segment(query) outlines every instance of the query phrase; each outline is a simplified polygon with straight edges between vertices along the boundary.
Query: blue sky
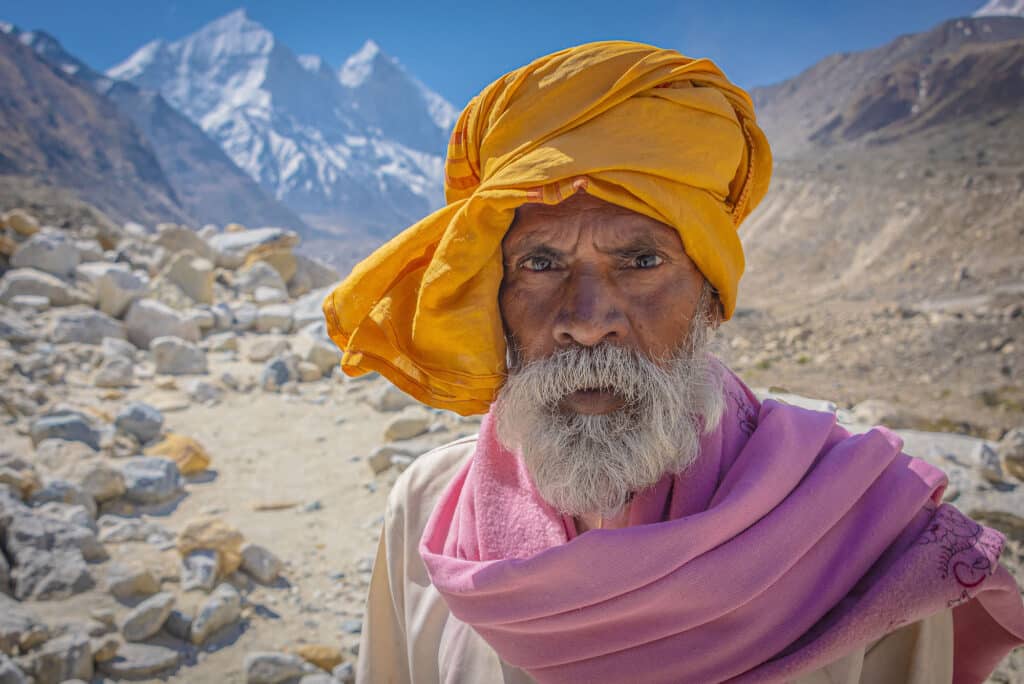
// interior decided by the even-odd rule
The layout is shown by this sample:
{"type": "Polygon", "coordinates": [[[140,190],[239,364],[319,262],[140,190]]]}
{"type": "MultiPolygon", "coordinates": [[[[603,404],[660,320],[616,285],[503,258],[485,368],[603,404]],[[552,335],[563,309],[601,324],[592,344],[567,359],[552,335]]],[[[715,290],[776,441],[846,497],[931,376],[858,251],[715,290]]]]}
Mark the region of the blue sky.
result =
{"type": "Polygon", "coordinates": [[[490,81],[538,56],[581,42],[617,38],[635,40],[677,49],[692,57],[712,57],[735,82],[747,87],[777,82],[796,74],[829,54],[878,47],[899,35],[925,30],[948,18],[970,15],[984,0],[863,0],[859,2],[790,0],[769,1],[739,0],[591,0],[587,2],[445,2],[306,0],[275,1],[203,0],[160,2],[153,0],[8,0],[0,6],[0,18],[26,29],[44,29],[57,37],[68,50],[97,69],[105,69],[122,60],[142,44],[157,38],[174,40],[241,6],[297,53],[319,54],[337,67],[369,37],[407,66],[414,75],[459,107],[490,81]]]}

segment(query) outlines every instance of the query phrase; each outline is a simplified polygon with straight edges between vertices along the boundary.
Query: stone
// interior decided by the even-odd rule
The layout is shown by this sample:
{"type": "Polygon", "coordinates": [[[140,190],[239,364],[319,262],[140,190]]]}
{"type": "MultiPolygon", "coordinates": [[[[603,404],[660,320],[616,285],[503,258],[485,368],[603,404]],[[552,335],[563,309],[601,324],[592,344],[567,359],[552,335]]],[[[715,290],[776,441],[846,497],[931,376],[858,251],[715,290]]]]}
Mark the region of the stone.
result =
{"type": "Polygon", "coordinates": [[[246,331],[251,329],[255,324],[259,310],[257,306],[248,302],[241,304],[233,310],[233,315],[234,321],[233,326],[236,331],[246,331]]]}
{"type": "Polygon", "coordinates": [[[125,484],[122,472],[108,461],[96,459],[77,463],[73,465],[68,475],[69,480],[76,485],[86,494],[90,496],[97,502],[102,502],[114,499],[121,496],[125,493],[125,484]]]}
{"type": "Polygon", "coordinates": [[[263,261],[272,266],[286,283],[292,279],[297,270],[297,260],[290,247],[277,247],[271,246],[258,248],[249,253],[244,264],[243,268],[257,261],[263,261]]]}
{"type": "Polygon", "coordinates": [[[41,488],[33,492],[27,501],[33,506],[40,506],[49,502],[74,505],[80,505],[87,509],[91,517],[96,514],[95,500],[75,484],[62,478],[54,477],[46,477],[41,488]]]}
{"type": "Polygon", "coordinates": [[[0,683],[5,684],[35,684],[35,680],[28,677],[7,655],[0,653],[0,683]]]}
{"type": "Polygon", "coordinates": [[[40,649],[32,654],[32,670],[36,681],[40,684],[47,682],[65,682],[76,679],[87,681],[92,680],[92,645],[87,634],[72,632],[46,642],[40,649]]]}
{"type": "Polygon", "coordinates": [[[94,636],[90,642],[90,647],[93,659],[96,664],[111,660],[116,656],[122,644],[121,640],[116,635],[109,634],[94,636]]]}
{"type": "Polygon", "coordinates": [[[93,676],[93,660],[91,642],[88,635],[72,632],[46,642],[39,650],[31,654],[32,670],[35,680],[38,684],[65,682],[72,679],[91,680],[93,676]]]}
{"type": "Polygon", "coordinates": [[[5,595],[10,595],[12,591],[10,573],[11,569],[4,552],[0,549],[0,594],[5,595]]]}
{"type": "Polygon", "coordinates": [[[21,317],[6,311],[0,313],[0,338],[10,343],[18,345],[28,343],[36,340],[38,336],[27,322],[21,317]]]}
{"type": "Polygon", "coordinates": [[[224,391],[216,384],[200,378],[193,378],[186,381],[183,387],[185,392],[191,400],[203,404],[212,405],[218,403],[222,397],[224,391]]]}
{"type": "Polygon", "coordinates": [[[43,415],[35,420],[30,427],[30,435],[33,445],[37,445],[46,439],[59,439],[72,442],[81,442],[96,450],[100,449],[101,437],[101,432],[85,414],[78,412],[70,411],[43,415]]]}
{"type": "Polygon", "coordinates": [[[16,556],[11,574],[15,597],[19,600],[60,600],[91,589],[95,584],[81,552],[75,549],[50,551],[31,548],[27,548],[16,556]]]}
{"type": "Polygon", "coordinates": [[[3,225],[11,229],[16,233],[24,237],[30,237],[39,232],[40,228],[38,220],[31,214],[23,209],[17,208],[8,211],[3,214],[2,221],[3,225]]]}
{"type": "Polygon", "coordinates": [[[144,298],[150,286],[149,277],[142,271],[133,272],[122,268],[110,268],[97,278],[95,282],[98,304],[101,311],[113,317],[122,317],[134,301],[144,298]]]}
{"type": "Polygon", "coordinates": [[[96,456],[98,452],[85,443],[58,439],[45,439],[37,445],[35,455],[35,462],[48,470],[58,473],[62,473],[74,467],[79,461],[88,460],[96,456]]]}
{"type": "Polygon", "coordinates": [[[284,353],[290,351],[290,343],[288,338],[280,335],[268,335],[255,338],[248,346],[246,353],[246,357],[253,362],[263,362],[273,357],[284,353]]]}
{"type": "Polygon", "coordinates": [[[128,339],[138,347],[148,349],[152,341],[160,337],[173,336],[189,342],[199,342],[200,332],[197,324],[165,304],[151,299],[139,299],[130,306],[125,321],[128,339]]]}
{"type": "Polygon", "coordinates": [[[20,295],[12,298],[9,304],[16,311],[28,314],[36,313],[40,313],[50,308],[50,302],[48,298],[37,295],[20,295]]]}
{"type": "Polygon", "coordinates": [[[41,232],[34,235],[20,245],[10,259],[11,265],[16,268],[33,268],[63,278],[68,278],[73,274],[79,262],[79,256],[78,251],[73,243],[60,234],[45,232],[41,232]]]}
{"type": "Polygon", "coordinates": [[[154,635],[161,629],[174,607],[175,603],[175,598],[173,594],[166,592],[161,592],[152,596],[135,606],[125,617],[120,625],[120,629],[126,640],[133,642],[143,641],[154,635]]]}
{"type": "Polygon", "coordinates": [[[332,287],[325,287],[310,292],[302,296],[294,302],[293,320],[295,328],[303,328],[314,323],[324,322],[323,302],[333,289],[332,287]]]}
{"type": "Polygon", "coordinates": [[[386,444],[375,449],[367,459],[368,464],[375,475],[380,473],[386,470],[401,460],[408,459],[415,459],[418,454],[425,451],[421,449],[414,450],[408,447],[392,444],[386,444]]]}
{"type": "Polygon", "coordinates": [[[292,298],[298,298],[310,292],[313,288],[312,280],[308,274],[298,270],[293,277],[288,282],[288,296],[292,298]]]}
{"type": "Polygon", "coordinates": [[[384,438],[388,441],[411,439],[427,432],[433,420],[432,414],[423,408],[416,406],[409,406],[404,409],[387,424],[384,433],[384,438]]]}
{"type": "Polygon", "coordinates": [[[337,270],[325,263],[314,258],[301,254],[295,254],[296,268],[296,274],[302,274],[308,277],[311,288],[328,288],[333,289],[343,278],[337,270]]]}
{"type": "Polygon", "coordinates": [[[34,508],[35,512],[40,515],[69,523],[76,526],[86,528],[95,533],[97,531],[94,514],[86,506],[51,501],[34,508]]]}
{"type": "Polygon", "coordinates": [[[96,387],[105,388],[112,388],[131,387],[134,383],[134,365],[130,359],[123,357],[116,357],[103,361],[93,376],[93,383],[96,387]]]}
{"type": "Polygon", "coordinates": [[[250,254],[255,250],[262,247],[266,249],[272,248],[283,249],[296,247],[300,241],[297,233],[280,228],[267,227],[257,229],[237,231],[227,231],[209,239],[209,244],[217,253],[217,265],[229,268],[237,268],[243,264],[250,254]]]}
{"type": "Polygon", "coordinates": [[[190,632],[190,640],[193,644],[200,645],[207,641],[215,632],[237,622],[241,616],[241,595],[231,584],[221,583],[198,610],[192,621],[190,632]]]}
{"type": "Polygon", "coordinates": [[[104,338],[101,343],[100,348],[101,354],[104,361],[109,361],[115,359],[124,359],[134,362],[136,349],[132,343],[123,338],[104,338]]]}
{"type": "Polygon", "coordinates": [[[246,684],[279,684],[287,680],[299,677],[304,674],[304,660],[298,655],[276,652],[253,652],[246,655],[244,665],[246,684]]]}
{"type": "Polygon", "coordinates": [[[347,662],[339,665],[332,670],[332,676],[339,684],[355,684],[355,672],[352,663],[347,662]]]}
{"type": "Polygon", "coordinates": [[[285,384],[298,380],[298,358],[293,354],[284,354],[271,359],[264,367],[260,379],[260,386],[265,391],[278,393],[285,384]]]}
{"type": "Polygon", "coordinates": [[[126,679],[133,680],[149,678],[168,673],[179,665],[179,654],[176,650],[162,646],[147,644],[128,643],[121,646],[118,650],[116,656],[108,660],[98,663],[99,672],[114,679],[126,679]]]}
{"type": "Polygon", "coordinates": [[[15,514],[7,526],[5,534],[5,552],[10,556],[16,571],[24,556],[32,550],[49,552],[78,551],[86,560],[97,561],[108,558],[105,549],[92,529],[60,518],[34,514],[30,515],[15,514]]]}
{"type": "Polygon", "coordinates": [[[184,483],[176,464],[169,459],[154,457],[136,457],[127,460],[121,467],[125,482],[125,491],[124,498],[130,502],[138,504],[158,504],[166,502],[180,495],[184,490],[184,483]]]}
{"type": "Polygon", "coordinates": [[[219,330],[227,330],[235,323],[234,314],[229,304],[225,302],[220,302],[209,308],[215,319],[215,328],[219,330]]]}
{"type": "Polygon", "coordinates": [[[214,550],[198,550],[185,555],[182,559],[180,574],[181,586],[184,591],[200,590],[206,592],[210,592],[216,584],[217,579],[218,555],[214,550]]]}
{"type": "Polygon", "coordinates": [[[325,644],[302,644],[293,648],[294,652],[306,661],[323,670],[330,672],[343,662],[344,658],[341,651],[338,647],[325,644]]]}
{"type": "Polygon", "coordinates": [[[232,331],[227,331],[214,334],[206,338],[205,343],[207,349],[212,352],[217,352],[230,351],[235,352],[239,351],[238,334],[232,331]]]}
{"type": "Polygon", "coordinates": [[[851,410],[855,422],[865,425],[884,425],[891,428],[898,428],[911,427],[915,419],[905,410],[890,402],[876,399],[869,399],[856,404],[851,410]]]}
{"type": "Polygon", "coordinates": [[[145,452],[146,456],[157,456],[166,458],[177,464],[179,472],[186,476],[198,473],[207,469],[211,463],[211,459],[204,447],[194,438],[171,432],[167,432],[161,441],[147,448],[145,452]]]}
{"type": "Polygon", "coordinates": [[[971,461],[981,476],[987,481],[994,484],[1001,484],[1004,480],[1004,475],[999,455],[995,448],[989,444],[984,442],[980,442],[973,451],[971,457],[971,461]]]}
{"type": "Polygon", "coordinates": [[[307,361],[300,361],[297,365],[297,369],[300,383],[313,382],[321,379],[325,373],[315,364],[307,361]]]}
{"type": "Polygon", "coordinates": [[[293,318],[292,306],[289,304],[271,304],[260,307],[256,318],[255,327],[258,332],[270,332],[275,331],[287,333],[291,330],[293,318]]]}
{"type": "Polygon", "coordinates": [[[218,560],[218,576],[226,576],[239,568],[241,561],[241,548],[244,541],[243,535],[236,529],[228,525],[221,519],[211,516],[200,516],[189,521],[179,533],[177,547],[180,554],[184,557],[195,551],[207,550],[216,552],[218,560]]]}
{"type": "Polygon", "coordinates": [[[326,332],[320,333],[325,327],[322,323],[307,326],[296,335],[292,341],[292,347],[294,351],[303,361],[315,364],[323,375],[330,373],[341,361],[342,351],[326,336],[326,332]]]}
{"type": "Polygon", "coordinates": [[[265,286],[258,286],[253,293],[253,298],[256,304],[261,305],[281,303],[288,301],[288,292],[265,286]]]}
{"type": "Polygon", "coordinates": [[[187,297],[196,302],[206,304],[212,304],[214,295],[214,265],[210,260],[200,257],[188,250],[175,255],[164,268],[159,277],[168,281],[179,287],[187,297]]]}
{"type": "Polygon", "coordinates": [[[140,444],[145,444],[155,439],[160,435],[164,422],[164,418],[161,412],[154,407],[143,402],[136,401],[125,405],[118,413],[114,422],[117,429],[136,438],[140,444]]]}
{"type": "Polygon", "coordinates": [[[180,610],[175,609],[171,611],[163,625],[163,629],[170,635],[183,641],[188,641],[190,632],[192,620],[191,617],[180,610]]]}
{"type": "Polygon", "coordinates": [[[361,634],[363,626],[362,620],[356,619],[347,619],[342,622],[341,627],[342,631],[348,634],[361,634]]]}
{"type": "Polygon", "coordinates": [[[50,631],[30,607],[0,592],[0,653],[13,656],[19,652],[25,653],[49,639],[50,631]]]}
{"type": "Polygon", "coordinates": [[[167,223],[159,224],[153,242],[173,254],[179,254],[185,252],[190,252],[201,258],[212,261],[216,259],[216,252],[204,238],[187,226],[167,223]]]}
{"type": "Polygon", "coordinates": [[[1007,474],[1019,480],[1024,481],[1024,427],[1010,429],[998,443],[996,447],[1003,469],[1007,474]]]}
{"type": "Polygon", "coordinates": [[[165,528],[155,523],[136,518],[125,518],[114,515],[104,515],[97,520],[98,533],[100,541],[106,543],[145,542],[159,546],[163,546],[174,541],[174,534],[165,528]]]}
{"type": "Polygon", "coordinates": [[[93,298],[88,294],[69,285],[65,282],[53,275],[33,268],[23,268],[7,271],[0,280],[0,303],[8,304],[14,297],[28,295],[46,297],[53,306],[66,306],[78,304],[91,305],[93,298]]]}
{"type": "Polygon", "coordinates": [[[102,246],[98,240],[92,239],[86,239],[82,240],[75,240],[74,244],[79,254],[80,263],[85,262],[98,262],[104,260],[104,251],[102,246]]]}
{"type": "Polygon", "coordinates": [[[241,548],[241,569],[263,584],[272,584],[277,578],[283,568],[283,563],[277,556],[264,547],[253,543],[248,543],[241,548]]]}
{"type": "Polygon", "coordinates": [[[188,310],[185,317],[195,322],[198,327],[205,333],[216,327],[217,319],[213,312],[207,308],[196,307],[188,310]]]}
{"type": "Polygon", "coordinates": [[[304,675],[298,680],[298,684],[337,684],[336,680],[329,674],[325,672],[318,672],[316,673],[308,674],[304,675]]]}
{"type": "Polygon", "coordinates": [[[205,351],[197,345],[174,336],[164,336],[153,339],[150,344],[157,373],[177,375],[205,374],[208,369],[205,351]]]}
{"type": "Polygon", "coordinates": [[[150,570],[140,563],[135,561],[118,561],[110,564],[107,569],[106,580],[106,590],[117,599],[124,601],[139,596],[148,596],[159,592],[160,588],[159,580],[150,570]]]}
{"type": "Polygon", "coordinates": [[[235,282],[240,293],[253,295],[261,287],[283,292],[287,290],[286,283],[272,266],[262,261],[256,261],[238,271],[235,282]]]}
{"type": "Polygon", "coordinates": [[[49,332],[49,339],[55,343],[76,343],[92,345],[100,345],[104,338],[125,338],[126,333],[124,324],[100,311],[87,308],[74,307],[61,312],[55,317],[49,332]]]}
{"type": "Polygon", "coordinates": [[[368,398],[368,403],[375,409],[382,412],[386,412],[399,411],[407,407],[420,405],[417,401],[394,386],[390,384],[385,384],[372,393],[368,398]]]}
{"type": "Polygon", "coordinates": [[[33,464],[26,460],[6,452],[0,452],[0,485],[5,485],[14,491],[22,499],[27,499],[43,487],[40,478],[33,464]]]}
{"type": "Polygon", "coordinates": [[[162,266],[166,261],[168,254],[167,250],[157,245],[141,240],[130,239],[121,241],[118,245],[114,258],[116,262],[128,264],[132,269],[140,269],[152,276],[159,272],[162,266]]]}

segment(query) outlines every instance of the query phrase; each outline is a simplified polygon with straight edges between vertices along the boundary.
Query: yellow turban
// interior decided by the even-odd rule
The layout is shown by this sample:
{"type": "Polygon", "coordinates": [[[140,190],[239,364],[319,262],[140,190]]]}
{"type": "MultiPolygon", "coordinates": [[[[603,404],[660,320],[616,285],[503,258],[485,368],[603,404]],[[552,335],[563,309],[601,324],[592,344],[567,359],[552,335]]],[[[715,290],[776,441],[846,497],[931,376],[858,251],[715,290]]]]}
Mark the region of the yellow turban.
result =
{"type": "Polygon", "coordinates": [[[519,205],[530,202],[558,203],[579,189],[677,228],[688,255],[719,293],[726,318],[732,314],[745,261],[736,228],[766,194],[771,171],[771,150],[756,123],[751,99],[707,59],[688,59],[677,52],[632,42],[610,41],[582,45],[545,56],[500,78],[477,95],[461,114],[451,135],[445,169],[446,206],[414,224],[362,261],[323,303],[329,334],[343,351],[342,369],[353,377],[375,369],[420,402],[466,415],[485,412],[505,378],[506,349],[497,296],[503,273],[501,243],[519,205]]]}

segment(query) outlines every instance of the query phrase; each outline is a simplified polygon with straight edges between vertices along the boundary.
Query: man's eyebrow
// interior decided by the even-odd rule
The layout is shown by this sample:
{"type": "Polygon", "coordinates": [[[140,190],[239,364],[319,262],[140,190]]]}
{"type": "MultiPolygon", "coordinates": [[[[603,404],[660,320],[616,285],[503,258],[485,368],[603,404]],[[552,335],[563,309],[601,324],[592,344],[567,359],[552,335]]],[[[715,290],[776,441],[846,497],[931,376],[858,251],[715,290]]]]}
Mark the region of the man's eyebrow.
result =
{"type": "Polygon", "coordinates": [[[555,257],[563,257],[565,253],[539,240],[526,239],[520,244],[513,245],[510,251],[514,254],[524,254],[528,253],[533,255],[555,257]]]}

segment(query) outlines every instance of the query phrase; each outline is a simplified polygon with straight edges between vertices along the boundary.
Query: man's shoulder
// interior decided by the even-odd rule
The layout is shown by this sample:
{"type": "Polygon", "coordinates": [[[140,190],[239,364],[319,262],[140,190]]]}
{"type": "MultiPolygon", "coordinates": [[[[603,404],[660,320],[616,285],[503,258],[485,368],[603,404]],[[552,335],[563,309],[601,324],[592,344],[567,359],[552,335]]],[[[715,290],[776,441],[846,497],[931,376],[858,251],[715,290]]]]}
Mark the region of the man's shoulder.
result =
{"type": "Polygon", "coordinates": [[[420,527],[425,524],[426,520],[444,489],[454,477],[460,467],[472,456],[477,444],[477,435],[470,435],[435,448],[416,458],[401,474],[396,481],[388,497],[387,509],[389,518],[399,514],[411,527],[420,527]]]}

